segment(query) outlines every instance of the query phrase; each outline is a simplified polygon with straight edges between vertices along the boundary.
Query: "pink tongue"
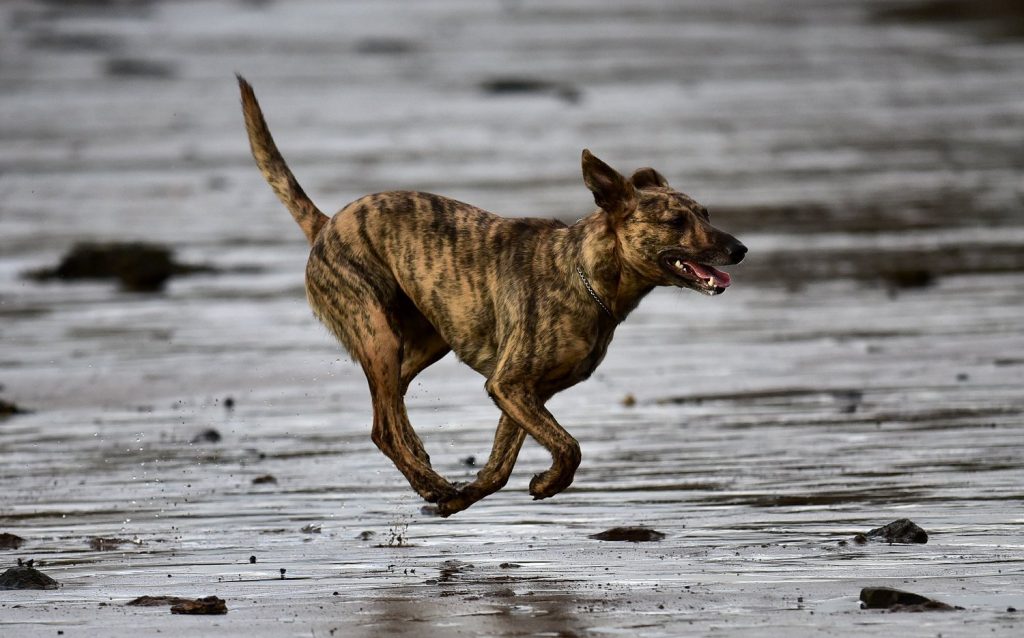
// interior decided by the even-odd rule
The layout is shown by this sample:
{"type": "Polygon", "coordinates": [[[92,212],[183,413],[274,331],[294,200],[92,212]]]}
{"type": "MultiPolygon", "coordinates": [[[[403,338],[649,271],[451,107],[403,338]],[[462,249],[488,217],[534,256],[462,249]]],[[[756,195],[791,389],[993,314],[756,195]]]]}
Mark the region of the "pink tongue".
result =
{"type": "Polygon", "coordinates": [[[718,270],[712,266],[699,264],[695,262],[687,261],[685,263],[698,277],[706,280],[713,277],[715,280],[715,285],[719,287],[725,288],[730,285],[731,279],[728,273],[718,270]]]}

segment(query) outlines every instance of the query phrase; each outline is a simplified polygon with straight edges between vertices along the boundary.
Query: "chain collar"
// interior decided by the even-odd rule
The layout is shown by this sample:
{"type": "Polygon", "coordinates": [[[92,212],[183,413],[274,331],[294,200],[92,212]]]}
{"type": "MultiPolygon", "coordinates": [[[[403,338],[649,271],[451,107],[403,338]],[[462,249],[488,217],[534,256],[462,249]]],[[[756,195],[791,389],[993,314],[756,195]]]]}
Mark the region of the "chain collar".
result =
{"type": "Polygon", "coordinates": [[[589,294],[604,311],[609,317],[616,321],[618,321],[610,309],[605,305],[597,294],[593,289],[588,279],[585,275],[581,267],[577,264],[575,267],[576,271],[589,294]]]}

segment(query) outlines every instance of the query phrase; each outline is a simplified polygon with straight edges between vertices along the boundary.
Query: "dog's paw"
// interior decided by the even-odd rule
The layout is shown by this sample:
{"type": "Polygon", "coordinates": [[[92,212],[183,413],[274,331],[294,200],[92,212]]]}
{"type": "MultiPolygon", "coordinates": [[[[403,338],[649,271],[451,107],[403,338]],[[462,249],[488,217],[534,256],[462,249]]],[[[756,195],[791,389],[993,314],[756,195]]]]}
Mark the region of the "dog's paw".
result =
{"type": "Polygon", "coordinates": [[[434,485],[424,488],[415,488],[418,494],[425,500],[430,503],[437,503],[454,498],[459,494],[458,490],[446,481],[441,485],[434,485]]]}
{"type": "Polygon", "coordinates": [[[567,477],[554,473],[552,469],[536,475],[530,481],[529,492],[535,500],[539,500],[551,497],[559,493],[571,484],[573,477],[571,474],[567,477]]]}

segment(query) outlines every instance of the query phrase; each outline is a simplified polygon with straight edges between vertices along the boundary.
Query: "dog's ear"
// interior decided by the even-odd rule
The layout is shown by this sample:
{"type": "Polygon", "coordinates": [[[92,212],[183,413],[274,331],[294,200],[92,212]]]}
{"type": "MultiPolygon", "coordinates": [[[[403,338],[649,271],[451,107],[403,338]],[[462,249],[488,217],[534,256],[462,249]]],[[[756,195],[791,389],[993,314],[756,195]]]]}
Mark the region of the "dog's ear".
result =
{"type": "Polygon", "coordinates": [[[650,167],[644,167],[635,171],[630,180],[636,189],[641,189],[657,187],[668,187],[669,185],[666,178],[656,170],[650,167]]]}
{"type": "Polygon", "coordinates": [[[588,189],[593,193],[596,204],[607,213],[617,219],[624,217],[635,210],[637,203],[636,189],[633,184],[622,175],[592,154],[589,150],[584,149],[582,153],[582,170],[584,181],[588,189]]]}

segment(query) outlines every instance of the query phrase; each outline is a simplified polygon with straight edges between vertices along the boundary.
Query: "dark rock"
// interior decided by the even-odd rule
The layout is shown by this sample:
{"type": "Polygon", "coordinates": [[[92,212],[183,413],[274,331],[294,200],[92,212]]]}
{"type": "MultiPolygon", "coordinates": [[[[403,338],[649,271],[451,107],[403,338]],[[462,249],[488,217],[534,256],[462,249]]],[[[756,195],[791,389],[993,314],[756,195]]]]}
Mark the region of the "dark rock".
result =
{"type": "Polygon", "coordinates": [[[215,614],[227,614],[226,601],[215,596],[210,596],[204,598],[192,600],[186,600],[172,606],[170,610],[172,614],[212,615],[215,614]]]}
{"type": "Polygon", "coordinates": [[[219,443],[222,439],[222,435],[215,429],[209,428],[200,432],[194,436],[191,442],[194,443],[219,443]]]}
{"type": "Polygon", "coordinates": [[[499,568],[504,569],[510,569],[519,568],[522,566],[517,563],[508,562],[504,562],[499,565],[499,568]]]}
{"type": "Polygon", "coordinates": [[[928,540],[928,535],[926,531],[908,519],[899,519],[884,526],[871,530],[865,534],[866,539],[884,541],[891,544],[925,544],[928,540]]]}
{"type": "Polygon", "coordinates": [[[460,459],[460,463],[468,467],[474,467],[476,464],[476,460],[475,456],[471,455],[460,459]]]}
{"type": "Polygon", "coordinates": [[[0,399],[0,419],[17,414],[24,414],[26,411],[17,406],[16,404],[0,399]]]}
{"type": "Polygon", "coordinates": [[[947,611],[961,608],[952,606],[914,593],[887,587],[866,587],[861,590],[860,597],[862,609],[888,609],[892,611],[918,612],[923,611],[947,611]]]}
{"type": "Polygon", "coordinates": [[[65,280],[97,280],[114,279],[119,281],[123,290],[138,292],[159,292],[171,276],[204,272],[213,272],[213,268],[206,266],[182,264],[175,261],[171,249],[161,245],[138,242],[122,243],[115,242],[107,243],[82,242],[73,246],[56,267],[27,272],[29,278],[40,280],[58,279],[65,280]]]}
{"type": "Polygon", "coordinates": [[[596,540],[609,541],[640,542],[648,542],[659,541],[665,538],[665,534],[661,532],[644,527],[630,527],[615,527],[599,533],[588,536],[596,540]]]}
{"type": "Polygon", "coordinates": [[[27,565],[19,562],[17,566],[9,568],[0,575],[0,589],[55,589],[59,587],[59,583],[53,579],[32,567],[30,560],[27,565]]]}
{"type": "Polygon", "coordinates": [[[159,606],[170,606],[190,602],[190,599],[174,596],[147,596],[149,595],[136,598],[126,603],[126,605],[133,606],[142,606],[146,607],[159,606]]]}
{"type": "Polygon", "coordinates": [[[265,475],[259,476],[252,479],[252,484],[256,485],[265,484],[277,484],[277,479],[272,475],[265,475]]]}
{"type": "Polygon", "coordinates": [[[16,535],[4,532],[6,533],[0,533],[0,549],[18,549],[25,541],[25,539],[16,535]]]}

